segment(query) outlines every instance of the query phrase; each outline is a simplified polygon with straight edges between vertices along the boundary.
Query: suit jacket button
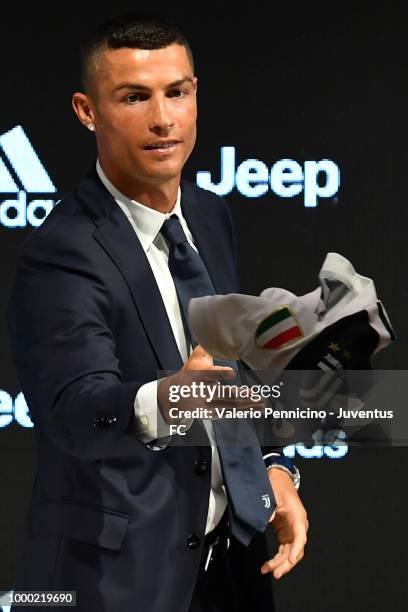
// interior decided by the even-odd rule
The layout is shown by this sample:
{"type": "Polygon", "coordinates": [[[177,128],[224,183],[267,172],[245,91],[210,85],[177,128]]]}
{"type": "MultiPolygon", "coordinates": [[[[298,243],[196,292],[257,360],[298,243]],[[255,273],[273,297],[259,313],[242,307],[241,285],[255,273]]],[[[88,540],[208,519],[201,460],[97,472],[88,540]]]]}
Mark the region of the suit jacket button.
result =
{"type": "Polygon", "coordinates": [[[194,470],[195,474],[199,476],[203,476],[206,473],[208,465],[208,461],[204,457],[200,457],[202,458],[197,459],[194,464],[194,470]]]}
{"type": "Polygon", "coordinates": [[[186,544],[188,548],[192,550],[196,549],[199,545],[200,541],[200,537],[196,534],[192,534],[188,536],[186,544]]]}

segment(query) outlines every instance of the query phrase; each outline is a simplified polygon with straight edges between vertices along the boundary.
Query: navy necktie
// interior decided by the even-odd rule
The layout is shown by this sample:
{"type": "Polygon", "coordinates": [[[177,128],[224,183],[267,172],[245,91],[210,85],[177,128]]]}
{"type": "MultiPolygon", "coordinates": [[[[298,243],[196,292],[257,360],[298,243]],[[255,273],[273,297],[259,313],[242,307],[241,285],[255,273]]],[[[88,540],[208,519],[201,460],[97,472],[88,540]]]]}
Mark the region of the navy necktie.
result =
{"type": "MultiPolygon", "coordinates": [[[[218,449],[225,486],[227,491],[229,515],[232,534],[244,544],[248,545],[255,532],[264,532],[275,506],[275,501],[258,441],[253,427],[244,419],[220,420],[212,421],[218,449]]],[[[215,290],[201,257],[189,243],[177,215],[173,215],[162,224],[161,232],[169,247],[169,268],[173,278],[181,309],[184,325],[193,346],[197,345],[191,334],[188,318],[188,303],[191,298],[214,294],[215,290]]],[[[237,370],[236,362],[224,362],[223,365],[230,365],[237,370]]]]}

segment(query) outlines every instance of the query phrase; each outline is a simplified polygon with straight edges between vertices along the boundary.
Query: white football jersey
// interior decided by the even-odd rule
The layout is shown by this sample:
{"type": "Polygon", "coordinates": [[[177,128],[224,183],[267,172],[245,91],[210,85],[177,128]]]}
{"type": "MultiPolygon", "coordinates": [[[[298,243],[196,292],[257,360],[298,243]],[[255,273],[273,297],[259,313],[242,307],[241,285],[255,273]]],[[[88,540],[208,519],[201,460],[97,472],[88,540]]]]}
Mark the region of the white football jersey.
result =
{"type": "Polygon", "coordinates": [[[295,356],[324,330],[351,315],[365,311],[367,324],[379,335],[369,353],[375,353],[396,338],[384,308],[377,296],[373,280],[358,274],[347,259],[336,253],[328,253],[319,274],[319,285],[314,291],[299,297],[283,288],[267,288],[258,296],[238,294],[215,295],[191,299],[189,307],[189,317],[194,338],[216,359],[242,360],[254,370],[285,369],[295,356]]]}

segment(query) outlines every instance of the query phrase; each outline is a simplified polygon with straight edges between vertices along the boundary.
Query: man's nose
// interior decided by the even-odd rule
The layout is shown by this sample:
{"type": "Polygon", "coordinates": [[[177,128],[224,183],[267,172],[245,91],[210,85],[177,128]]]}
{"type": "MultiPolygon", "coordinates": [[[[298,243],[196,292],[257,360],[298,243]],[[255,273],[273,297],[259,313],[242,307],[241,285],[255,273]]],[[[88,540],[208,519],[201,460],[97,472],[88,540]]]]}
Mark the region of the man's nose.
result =
{"type": "Polygon", "coordinates": [[[152,101],[151,108],[150,125],[151,130],[163,130],[171,128],[174,124],[174,121],[170,113],[165,99],[157,99],[152,101]]]}

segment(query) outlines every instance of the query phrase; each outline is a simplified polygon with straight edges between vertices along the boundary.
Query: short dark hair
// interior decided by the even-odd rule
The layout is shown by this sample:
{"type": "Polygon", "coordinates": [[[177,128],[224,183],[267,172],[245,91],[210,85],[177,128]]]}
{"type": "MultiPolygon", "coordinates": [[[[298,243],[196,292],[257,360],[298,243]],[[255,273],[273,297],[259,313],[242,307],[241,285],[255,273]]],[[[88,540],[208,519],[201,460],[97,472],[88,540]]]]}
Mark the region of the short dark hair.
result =
{"type": "Polygon", "coordinates": [[[173,44],[179,44],[185,47],[192,68],[194,73],[194,66],[193,57],[190,45],[178,27],[169,21],[144,14],[132,13],[127,13],[112,18],[102,23],[82,41],[80,46],[81,68],[81,82],[85,92],[90,91],[92,82],[93,62],[100,53],[107,49],[131,48],[150,49],[160,49],[173,44]]]}

